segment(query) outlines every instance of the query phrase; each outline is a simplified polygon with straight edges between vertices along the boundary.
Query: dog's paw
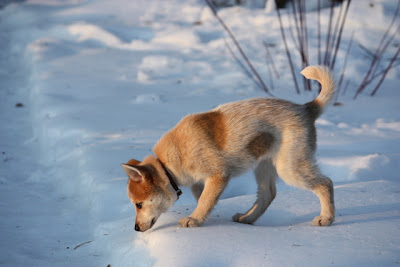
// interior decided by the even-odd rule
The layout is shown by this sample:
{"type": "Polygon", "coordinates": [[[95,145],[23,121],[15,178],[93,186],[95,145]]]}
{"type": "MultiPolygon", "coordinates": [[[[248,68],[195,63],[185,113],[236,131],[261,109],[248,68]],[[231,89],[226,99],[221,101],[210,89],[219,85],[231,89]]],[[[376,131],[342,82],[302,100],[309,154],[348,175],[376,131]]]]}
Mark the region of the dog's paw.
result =
{"type": "Polygon", "coordinates": [[[179,225],[182,227],[196,227],[200,225],[201,223],[200,224],[199,220],[189,217],[185,217],[183,218],[179,221],[179,225]]]}
{"type": "Polygon", "coordinates": [[[232,218],[233,221],[246,224],[252,224],[254,222],[249,216],[245,216],[245,214],[244,214],[239,213],[235,214],[232,218]]]}
{"type": "Polygon", "coordinates": [[[333,218],[324,216],[316,216],[313,221],[313,225],[318,226],[328,226],[332,224],[333,220],[333,218]]]}

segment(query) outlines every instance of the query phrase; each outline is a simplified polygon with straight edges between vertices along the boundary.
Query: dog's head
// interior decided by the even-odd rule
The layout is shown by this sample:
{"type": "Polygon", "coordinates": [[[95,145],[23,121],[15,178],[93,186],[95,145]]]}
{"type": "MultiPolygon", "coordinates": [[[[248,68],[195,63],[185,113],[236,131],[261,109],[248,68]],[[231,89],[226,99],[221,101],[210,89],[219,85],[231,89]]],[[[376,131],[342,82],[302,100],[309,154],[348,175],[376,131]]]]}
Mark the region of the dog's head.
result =
{"type": "Polygon", "coordinates": [[[168,178],[164,172],[160,163],[154,158],[154,157],[149,156],[142,162],[132,159],[126,164],[122,164],[123,169],[128,175],[127,194],[136,209],[135,230],[144,232],[151,228],[155,223],[162,213],[166,212],[167,210],[177,199],[176,193],[170,184],[168,178]]]}

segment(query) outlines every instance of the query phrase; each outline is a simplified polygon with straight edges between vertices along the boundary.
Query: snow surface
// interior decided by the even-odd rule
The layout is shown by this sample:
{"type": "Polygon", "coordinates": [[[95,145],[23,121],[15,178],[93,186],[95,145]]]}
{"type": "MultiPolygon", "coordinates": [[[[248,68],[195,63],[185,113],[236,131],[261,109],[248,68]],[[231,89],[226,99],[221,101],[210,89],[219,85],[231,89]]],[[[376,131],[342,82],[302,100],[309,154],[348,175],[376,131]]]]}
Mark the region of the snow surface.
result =
{"type": "MultiPolygon", "coordinates": [[[[233,223],[230,216],[248,208],[255,199],[256,186],[251,172],[232,180],[209,219],[201,228],[185,229],[177,227],[178,219],[191,213],[195,206],[195,201],[187,188],[179,201],[147,233],[134,232],[134,209],[126,195],[126,177],[119,164],[131,158],[141,159],[150,152],[154,143],[186,114],[207,110],[225,102],[265,95],[241,70],[226,47],[227,36],[203,0],[134,0],[28,0],[8,4],[0,10],[0,161],[0,266],[296,266],[398,266],[400,262],[400,113],[399,68],[391,70],[377,95],[369,97],[373,84],[356,100],[351,99],[368,68],[370,57],[355,44],[349,56],[345,79],[350,81],[348,91],[337,100],[343,105],[329,107],[318,121],[318,159],[322,170],[334,180],[337,218],[331,227],[313,227],[310,222],[319,211],[318,199],[311,193],[278,183],[278,195],[267,212],[252,226],[233,223]]],[[[244,6],[221,9],[219,14],[234,33],[250,59],[270,86],[263,42],[273,44],[270,48],[281,77],[274,80],[273,95],[303,104],[316,96],[316,91],[296,95],[290,74],[275,13],[267,9],[244,6]]],[[[344,51],[354,31],[356,41],[374,52],[393,15],[398,1],[386,0],[367,1],[353,0],[341,43],[344,51]]],[[[316,11],[308,13],[310,34],[309,38],[311,63],[317,63],[316,11]]],[[[383,62],[387,64],[399,44],[398,33],[383,62]]],[[[335,71],[338,77],[344,58],[344,53],[339,52],[335,71]]],[[[329,9],[323,9],[321,17],[325,26],[328,22],[329,9]]],[[[301,70],[296,57],[297,73],[301,70]]]]}

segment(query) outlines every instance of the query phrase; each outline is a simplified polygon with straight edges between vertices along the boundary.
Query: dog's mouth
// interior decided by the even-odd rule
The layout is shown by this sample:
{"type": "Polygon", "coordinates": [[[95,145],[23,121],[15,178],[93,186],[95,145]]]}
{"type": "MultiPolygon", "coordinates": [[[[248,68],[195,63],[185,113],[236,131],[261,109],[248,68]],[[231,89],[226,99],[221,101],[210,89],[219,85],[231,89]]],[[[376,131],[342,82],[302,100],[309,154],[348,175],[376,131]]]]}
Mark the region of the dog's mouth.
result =
{"type": "Polygon", "coordinates": [[[155,218],[154,217],[151,221],[149,226],[145,228],[141,227],[140,226],[139,224],[135,224],[135,230],[137,231],[144,232],[152,228],[155,223],[158,220],[155,218]]]}

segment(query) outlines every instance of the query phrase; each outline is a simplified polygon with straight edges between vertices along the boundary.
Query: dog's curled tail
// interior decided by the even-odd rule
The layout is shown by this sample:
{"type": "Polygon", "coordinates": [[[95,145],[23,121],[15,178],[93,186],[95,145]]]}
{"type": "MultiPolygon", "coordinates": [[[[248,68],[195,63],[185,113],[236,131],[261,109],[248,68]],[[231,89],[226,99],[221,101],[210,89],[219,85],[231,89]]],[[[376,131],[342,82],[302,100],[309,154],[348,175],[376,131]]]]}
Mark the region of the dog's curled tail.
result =
{"type": "Polygon", "coordinates": [[[335,84],[333,76],[329,70],[328,66],[317,65],[315,66],[309,66],[303,69],[301,73],[305,78],[314,80],[318,81],[321,85],[321,90],[317,98],[310,102],[305,105],[309,108],[311,108],[316,118],[322,113],[323,109],[332,99],[334,95],[335,89],[335,84]]]}

